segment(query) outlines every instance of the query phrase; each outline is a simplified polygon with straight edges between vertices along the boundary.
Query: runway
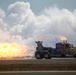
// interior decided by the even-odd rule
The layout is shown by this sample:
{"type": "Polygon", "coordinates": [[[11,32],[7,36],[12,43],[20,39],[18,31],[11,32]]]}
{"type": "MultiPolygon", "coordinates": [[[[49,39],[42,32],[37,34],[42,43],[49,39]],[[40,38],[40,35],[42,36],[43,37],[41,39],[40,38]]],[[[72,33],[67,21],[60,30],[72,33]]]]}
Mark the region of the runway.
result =
{"type": "Polygon", "coordinates": [[[0,75],[76,75],[76,71],[10,71],[8,72],[0,72],[0,75]]]}
{"type": "Polygon", "coordinates": [[[74,58],[54,58],[50,59],[10,59],[4,60],[6,59],[0,60],[0,64],[8,65],[9,64],[76,64],[76,59],[74,58]]]}

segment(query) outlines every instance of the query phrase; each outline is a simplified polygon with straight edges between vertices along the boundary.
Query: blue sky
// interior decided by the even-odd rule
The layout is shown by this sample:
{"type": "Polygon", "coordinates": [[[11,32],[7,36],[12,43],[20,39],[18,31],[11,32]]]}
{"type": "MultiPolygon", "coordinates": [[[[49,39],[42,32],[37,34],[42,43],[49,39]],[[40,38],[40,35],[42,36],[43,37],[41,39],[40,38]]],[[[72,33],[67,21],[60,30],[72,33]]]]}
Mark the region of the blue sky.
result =
{"type": "Polygon", "coordinates": [[[61,9],[64,8],[69,9],[67,10],[73,11],[76,7],[76,0],[0,0],[0,8],[5,9],[3,10],[7,10],[7,9],[9,5],[18,1],[20,1],[29,2],[32,10],[34,13],[39,14],[45,7],[49,7],[52,6],[52,7],[56,6],[61,9]]]}

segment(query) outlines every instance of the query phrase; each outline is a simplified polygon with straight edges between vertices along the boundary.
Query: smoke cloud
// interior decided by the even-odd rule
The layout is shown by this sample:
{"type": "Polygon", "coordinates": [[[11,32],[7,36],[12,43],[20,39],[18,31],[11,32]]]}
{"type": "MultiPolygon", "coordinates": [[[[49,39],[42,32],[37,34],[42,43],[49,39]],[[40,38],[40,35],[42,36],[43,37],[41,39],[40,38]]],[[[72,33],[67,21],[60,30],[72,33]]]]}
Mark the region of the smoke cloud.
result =
{"type": "Polygon", "coordinates": [[[46,44],[44,45],[50,46],[54,46],[56,42],[57,42],[61,41],[57,38],[55,40],[55,35],[57,37],[62,36],[66,37],[68,41],[72,43],[76,46],[76,40],[75,42],[76,32],[75,34],[76,30],[76,9],[73,11],[69,11],[68,9],[64,8],[65,9],[60,9],[57,7],[51,7],[51,6],[47,8],[45,6],[45,9],[41,11],[40,15],[35,15],[31,8],[29,7],[31,7],[29,2],[16,2],[13,4],[9,5],[6,12],[2,9],[0,7],[0,42],[7,42],[12,43],[14,42],[21,45],[25,45],[26,47],[26,45],[30,47],[30,50],[28,50],[29,53],[27,54],[30,54],[36,50],[34,50],[32,49],[36,47],[36,46],[34,42],[38,40],[41,40],[45,42],[46,44]],[[38,37],[43,37],[45,36],[47,37],[50,36],[50,38],[46,38],[47,39],[42,38],[42,39],[38,37]],[[51,40],[51,38],[54,38],[54,39],[51,40]],[[47,40],[49,39],[49,41],[47,40]]]}

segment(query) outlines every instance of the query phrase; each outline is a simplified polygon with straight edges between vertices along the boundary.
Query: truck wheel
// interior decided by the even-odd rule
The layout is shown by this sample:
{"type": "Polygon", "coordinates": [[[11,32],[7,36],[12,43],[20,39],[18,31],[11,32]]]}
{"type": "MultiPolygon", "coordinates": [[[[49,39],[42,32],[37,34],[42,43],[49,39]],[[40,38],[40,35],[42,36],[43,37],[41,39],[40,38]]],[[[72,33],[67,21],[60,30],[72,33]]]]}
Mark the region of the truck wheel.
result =
{"type": "Polygon", "coordinates": [[[44,56],[45,59],[50,59],[50,57],[48,53],[45,53],[44,56]]]}
{"type": "Polygon", "coordinates": [[[76,54],[74,54],[75,59],[76,58],[76,54]]]}
{"type": "Polygon", "coordinates": [[[61,57],[66,57],[66,55],[65,54],[61,54],[61,57]]]}
{"type": "Polygon", "coordinates": [[[41,54],[40,53],[36,53],[35,55],[36,59],[42,59],[43,58],[41,54]]]}

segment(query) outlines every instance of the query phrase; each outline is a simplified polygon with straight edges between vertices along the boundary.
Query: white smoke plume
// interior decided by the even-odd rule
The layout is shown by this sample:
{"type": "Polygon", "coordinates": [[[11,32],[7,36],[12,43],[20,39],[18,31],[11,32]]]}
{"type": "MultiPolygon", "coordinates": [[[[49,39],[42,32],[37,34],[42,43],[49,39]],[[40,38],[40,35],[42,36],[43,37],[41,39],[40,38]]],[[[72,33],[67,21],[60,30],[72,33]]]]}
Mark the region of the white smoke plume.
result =
{"type": "MultiPolygon", "coordinates": [[[[75,34],[76,30],[76,9],[73,11],[69,11],[68,9],[64,8],[65,9],[60,9],[57,7],[51,7],[51,6],[47,8],[44,9],[40,14],[41,15],[35,15],[31,8],[29,7],[31,7],[29,2],[16,2],[13,4],[9,5],[6,12],[2,9],[0,7],[0,29],[1,27],[0,32],[0,42],[5,42],[12,43],[14,42],[21,45],[29,46],[32,49],[28,50],[28,55],[35,51],[36,50],[33,50],[36,46],[34,42],[40,39],[38,37],[49,36],[53,37],[51,38],[57,37],[55,38],[57,39],[52,39],[52,40],[49,38],[45,38],[48,39],[51,41],[46,40],[46,45],[48,46],[52,45],[51,46],[55,45],[56,42],[61,41],[56,38],[61,36],[68,38],[67,39],[68,41],[73,43],[76,47],[76,40],[75,42],[76,32],[75,34]]],[[[45,41],[45,39],[41,39],[43,41],[45,41]]]]}

